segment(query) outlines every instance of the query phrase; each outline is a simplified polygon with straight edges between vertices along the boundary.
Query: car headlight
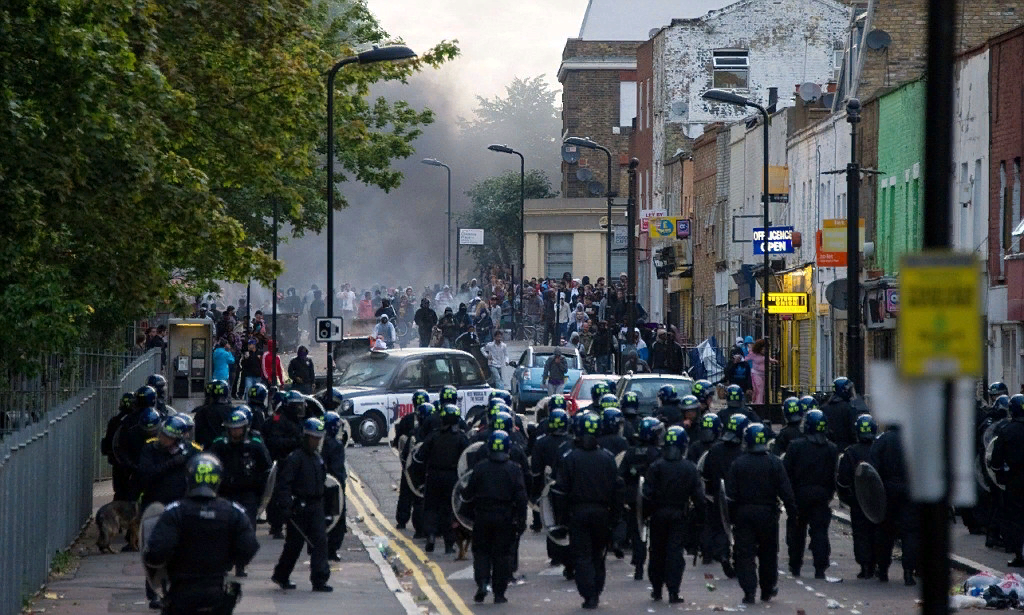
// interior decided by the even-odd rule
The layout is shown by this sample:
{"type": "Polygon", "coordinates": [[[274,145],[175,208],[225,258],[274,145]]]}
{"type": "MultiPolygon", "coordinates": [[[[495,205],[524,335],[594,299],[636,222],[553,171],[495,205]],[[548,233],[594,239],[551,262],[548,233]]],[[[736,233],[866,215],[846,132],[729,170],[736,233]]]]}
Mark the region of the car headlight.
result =
{"type": "Polygon", "coordinates": [[[354,408],[354,403],[350,400],[344,400],[341,405],[341,412],[345,414],[352,413],[354,408]]]}

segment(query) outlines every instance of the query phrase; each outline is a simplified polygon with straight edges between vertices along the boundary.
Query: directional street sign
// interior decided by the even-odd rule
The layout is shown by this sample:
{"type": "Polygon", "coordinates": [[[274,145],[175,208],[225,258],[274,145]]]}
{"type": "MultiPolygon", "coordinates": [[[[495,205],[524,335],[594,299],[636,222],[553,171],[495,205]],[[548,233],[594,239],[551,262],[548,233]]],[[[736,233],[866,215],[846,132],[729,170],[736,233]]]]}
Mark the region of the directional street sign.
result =
{"type": "Polygon", "coordinates": [[[930,252],[904,255],[900,271],[900,311],[898,323],[899,337],[902,348],[900,366],[904,377],[945,379],[960,377],[980,377],[982,373],[981,286],[980,269],[975,255],[949,252],[930,252]]]}
{"type": "Polygon", "coordinates": [[[316,318],[315,325],[316,341],[321,342],[341,342],[343,339],[343,318],[339,317],[331,318],[316,318]]]}

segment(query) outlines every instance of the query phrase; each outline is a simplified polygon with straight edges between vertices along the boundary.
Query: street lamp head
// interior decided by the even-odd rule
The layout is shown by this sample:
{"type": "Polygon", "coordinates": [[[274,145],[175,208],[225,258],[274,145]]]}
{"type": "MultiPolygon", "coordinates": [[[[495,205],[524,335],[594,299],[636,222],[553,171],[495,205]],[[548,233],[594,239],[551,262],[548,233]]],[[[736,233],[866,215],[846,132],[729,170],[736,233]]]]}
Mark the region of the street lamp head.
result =
{"type": "Polygon", "coordinates": [[[421,160],[422,163],[432,166],[439,167],[444,166],[444,163],[436,159],[432,158],[426,158],[421,160]]]}
{"type": "Polygon", "coordinates": [[[725,90],[716,89],[712,89],[705,92],[702,96],[705,100],[741,106],[751,106],[751,102],[746,98],[725,90]]]}
{"type": "Polygon", "coordinates": [[[488,146],[488,150],[501,153],[513,154],[516,153],[514,150],[506,145],[496,144],[492,144],[488,146]]]}
{"type": "Polygon", "coordinates": [[[563,142],[564,144],[593,149],[598,149],[598,144],[589,138],[579,137],[568,137],[563,142]]]}
{"type": "Polygon", "coordinates": [[[386,61],[395,61],[414,58],[418,55],[408,47],[403,45],[395,45],[380,47],[375,45],[370,49],[359,53],[357,57],[360,64],[367,64],[386,61]]]}

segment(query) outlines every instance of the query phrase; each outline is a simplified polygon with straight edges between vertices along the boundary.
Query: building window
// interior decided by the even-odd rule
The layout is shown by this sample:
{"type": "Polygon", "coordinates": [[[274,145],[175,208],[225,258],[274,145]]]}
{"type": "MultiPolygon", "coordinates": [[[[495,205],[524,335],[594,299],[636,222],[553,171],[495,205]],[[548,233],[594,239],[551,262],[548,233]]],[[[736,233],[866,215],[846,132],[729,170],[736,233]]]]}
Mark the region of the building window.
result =
{"type": "Polygon", "coordinates": [[[713,50],[713,87],[728,89],[744,89],[748,88],[749,68],[749,54],[748,50],[731,49],[713,50]]]}
{"type": "Polygon", "coordinates": [[[836,48],[833,52],[833,81],[839,82],[844,66],[845,50],[841,48],[836,48]]]}
{"type": "Polygon", "coordinates": [[[569,271],[573,271],[573,234],[549,234],[547,237],[545,259],[546,278],[561,278],[564,272],[569,271]]]}
{"type": "Polygon", "coordinates": [[[624,81],[620,83],[620,108],[619,127],[631,127],[633,119],[637,114],[637,83],[633,81],[624,81]]]}
{"type": "MultiPolygon", "coordinates": [[[[1021,158],[1017,157],[1014,161],[1013,168],[1013,181],[1011,206],[1012,206],[1013,225],[1015,228],[1024,214],[1021,210],[1021,158]]],[[[1018,249],[1013,251],[1020,252],[1018,243],[1018,249]]],[[[1013,240],[1012,233],[1011,235],[1011,243],[1013,240]]]]}
{"type": "Polygon", "coordinates": [[[1007,184],[1006,169],[1005,161],[1000,161],[999,171],[1001,210],[1002,215],[1000,217],[1001,225],[1001,255],[1009,254],[1011,243],[1011,234],[1013,225],[1012,220],[1012,211],[1009,188],[1007,184]]]}

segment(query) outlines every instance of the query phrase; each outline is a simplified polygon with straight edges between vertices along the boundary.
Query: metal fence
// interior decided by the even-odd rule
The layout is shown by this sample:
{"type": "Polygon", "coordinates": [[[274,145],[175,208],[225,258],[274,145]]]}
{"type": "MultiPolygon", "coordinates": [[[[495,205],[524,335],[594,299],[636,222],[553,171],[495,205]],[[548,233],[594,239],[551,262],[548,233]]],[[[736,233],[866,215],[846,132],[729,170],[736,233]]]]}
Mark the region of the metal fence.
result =
{"type": "Polygon", "coordinates": [[[143,384],[148,375],[160,368],[160,353],[155,350],[139,356],[81,352],[70,358],[49,360],[39,378],[18,380],[10,389],[0,391],[0,412],[17,420],[4,428],[0,445],[0,551],[4,558],[0,570],[0,613],[20,612],[23,597],[34,593],[46,579],[54,553],[69,547],[93,512],[93,480],[106,474],[108,464],[99,457],[99,443],[105,430],[107,419],[114,414],[122,391],[131,391],[143,384]]]}

